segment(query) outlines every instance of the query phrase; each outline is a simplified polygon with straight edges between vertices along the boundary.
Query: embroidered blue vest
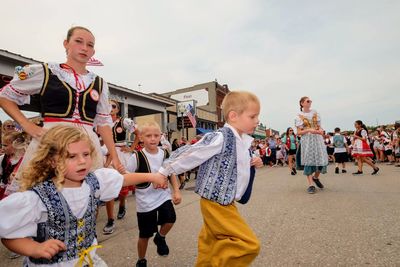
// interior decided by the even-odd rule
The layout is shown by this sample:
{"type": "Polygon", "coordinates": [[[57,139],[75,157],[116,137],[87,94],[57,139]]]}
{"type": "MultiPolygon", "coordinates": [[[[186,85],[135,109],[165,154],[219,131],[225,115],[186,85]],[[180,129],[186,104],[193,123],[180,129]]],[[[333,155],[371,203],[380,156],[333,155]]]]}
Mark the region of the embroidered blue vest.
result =
{"type": "Polygon", "coordinates": [[[29,258],[32,263],[39,264],[51,264],[63,262],[75,259],[79,257],[79,253],[91,246],[96,236],[96,209],[100,202],[99,197],[96,192],[100,187],[97,178],[93,173],[89,173],[85,179],[90,188],[90,198],[86,212],[82,218],[76,218],[73,214],[67,202],[60,192],[58,192],[54,184],[51,180],[47,180],[40,184],[34,186],[31,190],[37,194],[47,209],[48,217],[47,221],[38,224],[37,236],[33,239],[38,242],[43,242],[49,239],[56,239],[62,241],[67,246],[67,251],[62,251],[57,254],[50,260],[42,259],[29,258]]]}
{"type": "MultiPolygon", "coordinates": [[[[228,205],[234,202],[237,185],[237,161],[236,140],[233,131],[227,127],[223,127],[217,131],[223,133],[223,145],[222,152],[217,154],[202,164],[199,169],[196,184],[195,192],[202,197],[223,205],[228,205]]],[[[205,144],[210,143],[217,133],[215,132],[205,136],[202,142],[205,144]]]]}
{"type": "Polygon", "coordinates": [[[334,135],[333,137],[333,141],[334,147],[339,148],[343,148],[345,147],[344,138],[342,135],[334,135]]]}

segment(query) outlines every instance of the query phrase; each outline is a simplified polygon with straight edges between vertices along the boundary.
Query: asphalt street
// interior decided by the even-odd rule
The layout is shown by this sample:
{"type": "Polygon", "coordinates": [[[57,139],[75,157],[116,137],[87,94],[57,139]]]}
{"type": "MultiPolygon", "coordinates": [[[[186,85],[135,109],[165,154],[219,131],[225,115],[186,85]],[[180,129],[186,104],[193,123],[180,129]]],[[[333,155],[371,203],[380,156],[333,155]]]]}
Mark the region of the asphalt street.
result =
{"type": "MultiPolygon", "coordinates": [[[[331,164],[326,175],[322,175],[321,180],[325,186],[325,190],[317,190],[317,194],[311,195],[306,193],[307,186],[305,177],[300,173],[295,176],[291,176],[287,167],[262,168],[258,170],[252,197],[247,205],[238,205],[241,213],[261,241],[261,252],[251,266],[400,266],[400,168],[381,164],[379,174],[375,176],[370,175],[371,169],[368,165],[364,167],[364,176],[354,176],[350,173],[357,169],[353,164],[348,165],[348,174],[335,174],[331,164]]],[[[203,220],[199,209],[199,197],[193,192],[194,184],[193,178],[182,191],[183,202],[176,206],[177,221],[167,238],[171,254],[167,257],[157,256],[155,244],[150,240],[147,256],[148,266],[194,266],[197,250],[197,236],[203,220]]],[[[100,210],[98,221],[98,241],[104,247],[98,250],[98,254],[111,266],[134,266],[137,259],[136,244],[138,236],[134,196],[128,196],[127,215],[123,220],[117,220],[115,233],[105,236],[101,231],[106,221],[105,207],[100,210]]],[[[0,244],[0,266],[21,266],[22,258],[10,260],[8,251],[0,244]]]]}

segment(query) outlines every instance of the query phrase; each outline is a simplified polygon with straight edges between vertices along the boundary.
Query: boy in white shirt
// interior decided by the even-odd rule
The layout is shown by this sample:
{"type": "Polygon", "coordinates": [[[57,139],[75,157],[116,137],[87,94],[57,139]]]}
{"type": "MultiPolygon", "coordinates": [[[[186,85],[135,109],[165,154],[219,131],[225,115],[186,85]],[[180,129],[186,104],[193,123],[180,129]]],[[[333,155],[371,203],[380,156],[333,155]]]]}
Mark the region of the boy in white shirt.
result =
{"type": "MultiPolygon", "coordinates": [[[[137,184],[135,189],[137,216],[139,230],[138,251],[138,260],[136,264],[137,267],[143,267],[147,266],[147,261],[145,258],[149,239],[156,233],[154,241],[157,247],[157,253],[161,256],[167,256],[169,253],[169,248],[165,241],[165,237],[172,227],[176,220],[176,214],[172,202],[178,205],[181,201],[181,195],[178,187],[178,183],[175,175],[171,175],[170,182],[173,188],[172,199],[171,203],[171,192],[169,188],[163,189],[157,189],[153,187],[151,183],[147,183],[137,184]],[[158,230],[158,225],[162,226],[158,230]]],[[[135,152],[128,161],[126,169],[129,172],[147,173],[156,172],[161,167],[163,162],[168,156],[168,151],[158,147],[162,134],[159,125],[154,122],[149,122],[139,126],[140,138],[144,144],[144,148],[140,151],[135,152]]]]}

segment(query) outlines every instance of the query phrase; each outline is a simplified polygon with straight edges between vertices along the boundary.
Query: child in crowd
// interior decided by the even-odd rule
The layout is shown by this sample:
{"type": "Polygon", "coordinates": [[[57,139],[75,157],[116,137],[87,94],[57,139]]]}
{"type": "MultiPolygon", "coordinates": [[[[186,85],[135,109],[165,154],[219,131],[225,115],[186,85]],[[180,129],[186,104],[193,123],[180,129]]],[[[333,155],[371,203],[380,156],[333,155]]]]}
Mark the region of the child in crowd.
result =
{"type": "MultiPolygon", "coordinates": [[[[139,237],[137,246],[138,250],[138,260],[135,266],[142,267],[148,266],[145,258],[149,240],[155,232],[154,242],[157,247],[157,253],[161,256],[167,256],[169,253],[169,248],[164,239],[173,226],[176,220],[176,214],[171,199],[171,192],[169,188],[165,189],[155,189],[148,181],[147,183],[137,184],[135,192],[136,200],[137,218],[139,230],[139,237]],[[162,226],[158,230],[158,225],[162,226]]],[[[140,151],[135,151],[130,158],[126,169],[131,172],[150,173],[157,172],[163,162],[169,155],[168,150],[158,147],[162,133],[158,124],[154,122],[149,122],[140,126],[140,138],[145,147],[140,151]]],[[[181,195],[178,187],[178,182],[174,174],[170,180],[173,189],[172,200],[175,205],[181,203],[181,195]]]]}
{"type": "Polygon", "coordinates": [[[346,139],[340,132],[340,128],[336,127],[334,130],[335,133],[332,139],[332,143],[334,147],[335,167],[335,173],[339,175],[339,165],[342,164],[342,173],[346,173],[347,171],[346,170],[345,163],[348,159],[347,154],[348,156],[348,147],[346,139]]]}
{"type": "Polygon", "coordinates": [[[271,158],[272,152],[270,148],[269,147],[269,142],[266,142],[265,151],[265,156],[263,161],[263,165],[265,166],[269,165],[268,166],[272,167],[272,163],[271,158]]]}
{"type": "MultiPolygon", "coordinates": [[[[126,168],[128,160],[132,152],[138,143],[137,133],[135,123],[132,119],[119,117],[120,107],[119,103],[115,100],[110,100],[111,110],[110,114],[112,119],[113,123],[112,131],[113,139],[118,157],[122,165],[126,168]],[[135,140],[129,148],[127,145],[127,134],[131,134],[136,132],[135,140]]],[[[106,203],[107,218],[108,218],[106,225],[103,228],[103,234],[107,235],[113,233],[115,225],[114,218],[114,207],[115,201],[112,199],[106,203]]],[[[125,202],[129,192],[134,190],[133,186],[128,187],[123,187],[119,195],[119,207],[117,217],[117,219],[123,219],[126,213],[125,202]]],[[[104,167],[108,167],[111,161],[111,157],[108,158],[104,167]]]]}
{"type": "Polygon", "coordinates": [[[366,127],[361,120],[357,120],[354,125],[356,129],[353,136],[353,148],[352,155],[357,161],[358,168],[357,172],[353,173],[353,175],[358,175],[363,174],[362,166],[364,162],[371,166],[373,169],[372,175],[376,175],[378,173],[379,169],[373,162],[371,158],[373,155],[369,145],[368,135],[368,131],[366,127]]]}
{"type": "Polygon", "coordinates": [[[259,123],[260,103],[257,97],[252,93],[240,91],[227,93],[222,104],[223,113],[226,123],[224,127],[212,133],[207,133],[196,145],[183,147],[174,152],[159,171],[158,176],[165,177],[174,173],[181,173],[200,165],[195,191],[201,196],[200,205],[204,223],[199,235],[198,248],[198,256],[196,266],[249,266],[259,252],[260,244],[257,238],[251,229],[240,215],[236,206],[235,200],[243,204],[249,200],[255,173],[254,167],[262,167],[262,160],[258,157],[252,157],[250,149],[253,138],[249,136],[259,123]]]}
{"type": "Polygon", "coordinates": [[[117,197],[122,185],[130,185],[148,181],[164,186],[166,181],[157,177],[152,177],[146,174],[130,174],[120,175],[116,170],[102,168],[91,172],[96,155],[94,144],[84,130],[71,126],[60,126],[53,127],[44,134],[38,147],[27,167],[22,170],[21,188],[23,192],[14,193],[0,202],[0,213],[3,217],[0,221],[0,236],[4,245],[10,250],[27,257],[23,266],[87,266],[107,266],[96,254],[97,243],[96,236],[96,210],[99,203],[117,197]]]}

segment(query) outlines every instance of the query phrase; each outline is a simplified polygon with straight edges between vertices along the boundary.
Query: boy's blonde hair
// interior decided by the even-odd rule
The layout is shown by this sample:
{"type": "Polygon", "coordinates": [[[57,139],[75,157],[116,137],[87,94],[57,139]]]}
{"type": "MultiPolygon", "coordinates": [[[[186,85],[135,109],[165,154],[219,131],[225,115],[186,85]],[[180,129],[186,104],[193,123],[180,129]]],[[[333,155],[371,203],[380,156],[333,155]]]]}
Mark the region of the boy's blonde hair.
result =
{"type": "Polygon", "coordinates": [[[160,134],[161,133],[161,129],[159,124],[157,122],[153,121],[150,121],[146,122],[142,123],[144,124],[140,124],[138,128],[139,128],[139,132],[142,133],[143,133],[146,128],[158,128],[156,129],[160,130],[160,134]]]}
{"type": "Polygon", "coordinates": [[[58,190],[61,190],[65,178],[64,176],[66,169],[66,160],[69,155],[68,152],[68,145],[81,141],[86,141],[90,148],[90,155],[94,162],[97,156],[95,152],[95,147],[87,133],[83,130],[73,126],[58,125],[48,130],[43,136],[37,149],[29,163],[23,170],[21,184],[21,190],[24,191],[48,179],[52,179],[58,190]]]}
{"type": "Polygon", "coordinates": [[[228,121],[229,117],[228,118],[229,112],[234,111],[238,113],[239,115],[241,114],[248,108],[249,104],[254,103],[260,106],[260,103],[258,98],[255,94],[245,91],[232,91],[225,96],[221,105],[223,114],[225,120],[228,121]]]}

